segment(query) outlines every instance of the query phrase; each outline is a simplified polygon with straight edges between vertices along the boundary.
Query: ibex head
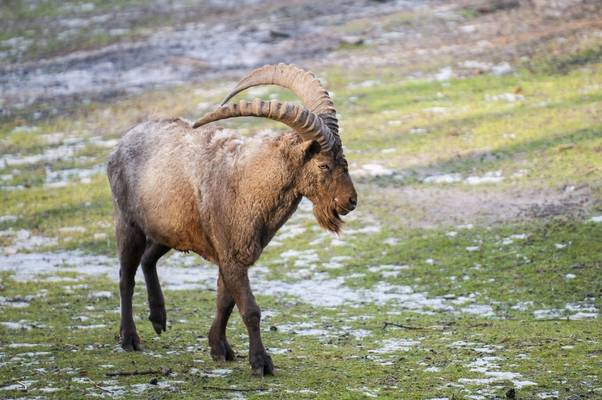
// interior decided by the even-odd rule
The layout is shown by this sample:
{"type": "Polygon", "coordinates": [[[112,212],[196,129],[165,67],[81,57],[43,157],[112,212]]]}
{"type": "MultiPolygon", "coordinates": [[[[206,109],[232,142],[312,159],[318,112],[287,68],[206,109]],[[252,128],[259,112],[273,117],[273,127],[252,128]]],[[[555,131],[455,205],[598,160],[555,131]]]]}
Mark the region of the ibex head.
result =
{"type": "Polygon", "coordinates": [[[302,142],[298,147],[302,154],[303,164],[299,173],[298,192],[314,203],[314,213],[320,225],[329,230],[339,233],[342,223],[340,215],[345,215],[356,208],[357,202],[357,194],[349,174],[346,160],[343,153],[336,113],[332,99],[314,74],[303,70],[293,65],[278,64],[264,66],[253,71],[243,78],[226,97],[219,108],[195,122],[194,128],[222,119],[241,116],[254,116],[268,118],[282,122],[292,128],[300,137],[302,142]],[[243,100],[238,103],[226,105],[227,101],[240,92],[254,86],[272,84],[290,89],[301,99],[302,105],[275,100],[265,101],[259,99],[249,102],[243,100]]]}

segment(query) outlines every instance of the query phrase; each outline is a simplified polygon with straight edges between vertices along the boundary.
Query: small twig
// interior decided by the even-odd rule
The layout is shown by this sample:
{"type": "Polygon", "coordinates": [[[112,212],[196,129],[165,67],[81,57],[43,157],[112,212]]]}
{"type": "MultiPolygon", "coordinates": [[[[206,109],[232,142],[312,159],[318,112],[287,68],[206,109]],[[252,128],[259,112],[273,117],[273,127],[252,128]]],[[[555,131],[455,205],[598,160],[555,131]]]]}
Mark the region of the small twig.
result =
{"type": "Polygon", "coordinates": [[[570,322],[574,320],[570,320],[567,316],[567,318],[546,318],[527,320],[521,320],[521,322],[570,322]]]}
{"type": "Polygon", "coordinates": [[[387,330],[385,329],[390,326],[409,330],[444,330],[448,325],[442,325],[424,326],[420,326],[408,325],[391,322],[385,321],[383,325],[383,330],[387,330]]]}
{"type": "Polygon", "coordinates": [[[5,386],[9,386],[13,384],[21,382],[19,380],[19,379],[11,379],[11,380],[0,383],[0,388],[4,388],[5,386]]]}
{"type": "Polygon", "coordinates": [[[472,324],[467,327],[471,328],[484,327],[488,327],[492,325],[493,324],[489,323],[485,322],[486,323],[480,323],[472,324]]]}
{"type": "Polygon", "coordinates": [[[413,330],[420,330],[424,328],[420,327],[408,325],[401,324],[390,322],[385,321],[383,325],[383,330],[387,330],[385,329],[390,326],[404,329],[413,330]]]}
{"type": "Polygon", "coordinates": [[[139,370],[131,371],[124,371],[108,372],[104,374],[108,377],[127,376],[146,375],[159,374],[164,376],[168,376],[172,372],[171,368],[163,367],[158,370],[149,370],[137,371],[139,370]]]}
{"type": "Polygon", "coordinates": [[[111,394],[113,394],[113,392],[111,390],[104,388],[99,384],[95,381],[88,377],[86,378],[98,389],[104,392],[111,394]]]}
{"type": "Polygon", "coordinates": [[[234,388],[228,387],[210,386],[206,385],[201,387],[204,389],[217,390],[225,391],[246,392],[260,391],[264,391],[268,390],[268,389],[264,387],[256,388],[234,388]]]}

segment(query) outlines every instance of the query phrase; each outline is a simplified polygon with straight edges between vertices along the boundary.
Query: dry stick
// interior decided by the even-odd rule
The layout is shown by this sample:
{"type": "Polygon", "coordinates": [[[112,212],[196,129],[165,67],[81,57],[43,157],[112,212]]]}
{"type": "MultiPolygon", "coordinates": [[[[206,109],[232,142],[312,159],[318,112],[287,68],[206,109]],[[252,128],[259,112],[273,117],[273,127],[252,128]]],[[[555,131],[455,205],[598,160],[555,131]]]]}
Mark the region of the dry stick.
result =
{"type": "Polygon", "coordinates": [[[567,316],[567,318],[547,318],[549,319],[544,318],[540,319],[524,320],[516,320],[514,321],[529,322],[571,322],[574,320],[570,320],[567,316]]]}
{"type": "Polygon", "coordinates": [[[22,378],[16,378],[18,379],[14,379],[0,383],[0,388],[4,388],[5,386],[9,386],[16,383],[20,385],[24,385],[22,384],[24,383],[20,382],[20,379],[24,379],[22,378]]]}
{"type": "Polygon", "coordinates": [[[140,371],[136,370],[134,371],[126,371],[108,372],[104,374],[108,377],[125,376],[145,375],[156,374],[163,374],[163,371],[159,370],[148,370],[140,371]]]}
{"type": "Polygon", "coordinates": [[[388,327],[391,326],[405,329],[412,330],[421,330],[426,328],[416,326],[406,325],[390,322],[385,321],[382,329],[384,330],[388,327]]]}
{"type": "Polygon", "coordinates": [[[114,394],[113,393],[111,390],[101,387],[98,383],[91,379],[92,378],[87,377],[88,380],[98,389],[104,392],[106,392],[110,394],[114,394]]]}
{"type": "Polygon", "coordinates": [[[204,389],[218,390],[225,391],[248,392],[259,391],[265,391],[269,389],[263,387],[257,388],[232,388],[226,387],[210,386],[206,385],[201,387],[204,389]]]}
{"type": "Polygon", "coordinates": [[[382,329],[385,330],[389,326],[397,327],[399,328],[411,330],[444,330],[446,326],[446,325],[421,326],[406,325],[402,324],[385,321],[382,329]]]}

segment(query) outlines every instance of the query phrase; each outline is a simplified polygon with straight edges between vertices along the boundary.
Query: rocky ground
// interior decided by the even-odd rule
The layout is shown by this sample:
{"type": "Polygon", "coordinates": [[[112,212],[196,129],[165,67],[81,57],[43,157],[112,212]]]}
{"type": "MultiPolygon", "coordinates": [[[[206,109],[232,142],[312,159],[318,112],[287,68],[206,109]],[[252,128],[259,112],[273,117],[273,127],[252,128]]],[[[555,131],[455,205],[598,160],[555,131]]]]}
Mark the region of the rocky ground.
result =
{"type": "MultiPolygon", "coordinates": [[[[507,0],[352,2],[276,1],[232,2],[152,1],[127,0],[71,2],[29,1],[0,4],[0,199],[0,398],[262,398],[547,399],[586,399],[602,397],[601,322],[602,187],[602,11],[595,1],[507,0]],[[263,310],[263,336],[277,367],[276,377],[252,380],[246,359],[247,338],[239,317],[233,317],[228,335],[239,357],[233,363],[215,364],[209,357],[206,336],[213,314],[216,268],[195,256],[175,252],[160,261],[159,274],[167,295],[168,332],[157,338],[147,320],[143,280],[136,287],[135,313],[146,351],[134,354],[122,352],[117,343],[119,305],[110,195],[104,170],[107,154],[127,128],[147,118],[176,115],[194,119],[215,105],[245,70],[275,61],[294,62],[316,71],[332,93],[341,117],[343,139],[361,204],[339,238],[321,231],[313,219],[310,202],[305,202],[275,238],[252,271],[252,283],[263,310]]],[[[246,134],[283,127],[270,121],[239,119],[222,124],[246,134]]],[[[290,94],[275,88],[251,89],[246,97],[291,98],[290,94]]]]}

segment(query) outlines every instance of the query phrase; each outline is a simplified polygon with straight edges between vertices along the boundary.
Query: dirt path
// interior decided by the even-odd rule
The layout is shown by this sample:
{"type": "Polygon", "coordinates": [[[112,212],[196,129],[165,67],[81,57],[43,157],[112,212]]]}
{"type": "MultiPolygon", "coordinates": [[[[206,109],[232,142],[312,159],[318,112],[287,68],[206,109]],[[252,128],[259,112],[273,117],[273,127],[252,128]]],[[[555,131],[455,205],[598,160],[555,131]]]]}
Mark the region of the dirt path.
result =
{"type": "MultiPolygon", "coordinates": [[[[229,12],[225,12],[224,6],[210,3],[202,8],[175,10],[175,16],[184,12],[194,15],[195,22],[155,30],[146,38],[133,42],[124,42],[103,47],[25,63],[0,66],[0,102],[3,118],[9,118],[20,110],[36,105],[39,118],[45,113],[56,114],[73,104],[83,101],[107,99],[116,95],[140,92],[149,88],[166,87],[215,77],[226,73],[274,62],[299,62],[306,59],[315,59],[340,45],[344,38],[329,31],[329,27],[336,26],[356,18],[367,18],[417,7],[413,2],[396,2],[384,3],[365,1],[352,3],[341,0],[328,2],[304,1],[287,2],[286,6],[274,1],[248,1],[241,7],[229,7],[229,12]]],[[[127,16],[113,15],[111,20],[96,18],[106,31],[127,16]]],[[[153,9],[139,10],[151,17],[153,9]]],[[[58,19],[52,23],[59,24],[69,22],[58,19]]],[[[92,17],[88,23],[95,24],[92,17]]]]}
{"type": "Polygon", "coordinates": [[[574,218],[585,218],[594,203],[590,188],[586,186],[575,188],[571,187],[563,190],[548,189],[508,188],[503,189],[492,187],[482,190],[467,190],[451,187],[438,188],[433,187],[409,186],[400,188],[380,188],[378,195],[371,195],[369,190],[363,191],[368,194],[366,200],[381,210],[386,210],[390,215],[394,215],[401,225],[414,228],[435,228],[454,225],[499,223],[527,219],[535,219],[562,216],[574,218]]]}

